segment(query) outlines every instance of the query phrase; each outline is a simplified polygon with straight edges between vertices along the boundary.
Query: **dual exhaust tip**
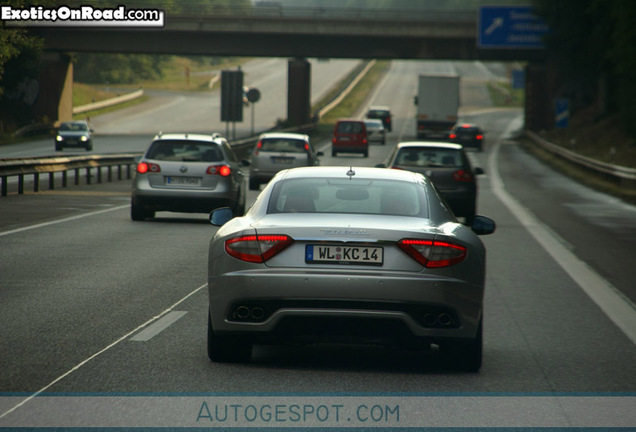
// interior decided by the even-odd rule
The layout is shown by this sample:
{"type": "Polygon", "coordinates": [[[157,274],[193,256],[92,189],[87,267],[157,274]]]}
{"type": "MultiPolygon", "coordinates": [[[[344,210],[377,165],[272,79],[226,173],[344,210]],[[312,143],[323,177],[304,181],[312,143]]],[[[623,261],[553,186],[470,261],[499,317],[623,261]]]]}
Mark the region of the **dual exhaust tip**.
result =
{"type": "Polygon", "coordinates": [[[450,327],[453,323],[453,317],[448,313],[443,312],[438,314],[432,313],[426,313],[423,318],[423,322],[426,327],[432,327],[436,326],[445,327],[450,327]]]}
{"type": "Polygon", "coordinates": [[[242,321],[261,321],[265,319],[265,310],[258,306],[251,306],[241,305],[235,308],[234,314],[235,318],[242,321]]]}

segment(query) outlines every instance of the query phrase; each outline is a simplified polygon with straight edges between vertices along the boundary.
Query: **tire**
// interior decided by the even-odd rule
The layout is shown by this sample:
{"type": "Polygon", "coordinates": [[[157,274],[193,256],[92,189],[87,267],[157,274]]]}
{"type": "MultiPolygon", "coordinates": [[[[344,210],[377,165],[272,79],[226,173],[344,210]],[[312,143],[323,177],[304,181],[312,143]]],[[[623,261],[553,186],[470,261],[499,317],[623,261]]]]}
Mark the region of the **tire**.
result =
{"type": "Polygon", "coordinates": [[[483,349],[483,317],[481,318],[476,337],[469,341],[454,343],[441,347],[441,352],[442,360],[446,366],[449,366],[453,369],[469,372],[479,372],[482,365],[483,349]]]}
{"type": "Polygon", "coordinates": [[[366,159],[368,156],[368,150],[367,150],[363,152],[363,155],[366,159]]]}
{"type": "Polygon", "coordinates": [[[332,150],[332,157],[336,157],[337,156],[337,152],[334,150],[332,150]]]}
{"type": "Polygon", "coordinates": [[[252,344],[245,340],[237,337],[219,336],[214,334],[214,330],[212,326],[210,316],[208,316],[207,348],[209,359],[213,362],[248,362],[251,358],[252,344]]]}
{"type": "Polygon", "coordinates": [[[238,201],[237,202],[234,208],[234,212],[235,216],[243,216],[245,213],[246,208],[245,197],[241,200],[241,193],[239,193],[238,201]]]}
{"type": "Polygon", "coordinates": [[[150,211],[143,208],[132,203],[131,204],[131,219],[134,221],[143,221],[148,218],[153,218],[154,216],[154,211],[150,211]]]}

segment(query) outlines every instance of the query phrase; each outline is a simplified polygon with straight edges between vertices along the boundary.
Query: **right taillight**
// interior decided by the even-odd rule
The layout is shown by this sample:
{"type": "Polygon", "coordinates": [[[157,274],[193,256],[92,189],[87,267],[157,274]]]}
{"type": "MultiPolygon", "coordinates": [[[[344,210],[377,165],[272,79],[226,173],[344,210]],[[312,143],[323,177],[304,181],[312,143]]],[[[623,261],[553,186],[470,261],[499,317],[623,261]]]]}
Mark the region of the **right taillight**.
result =
{"type": "Polygon", "coordinates": [[[231,256],[240,260],[255,263],[263,263],[284,249],[292,243],[293,239],[286,235],[247,235],[236,237],[225,241],[225,250],[231,256]]]}
{"type": "Polygon", "coordinates": [[[456,139],[457,135],[453,133],[449,134],[449,139],[456,139]]]}
{"type": "Polygon", "coordinates": [[[464,182],[474,182],[475,180],[474,176],[470,171],[464,170],[459,170],[453,173],[453,178],[455,181],[464,182]]]}
{"type": "Polygon", "coordinates": [[[464,260],[467,253],[467,248],[463,246],[449,242],[433,240],[411,239],[402,239],[397,244],[401,249],[418,262],[425,267],[430,268],[438,268],[450,266],[464,260]]]}
{"type": "Polygon", "coordinates": [[[254,151],[254,155],[258,155],[259,153],[259,151],[262,147],[262,141],[259,141],[256,146],[254,151]]]}

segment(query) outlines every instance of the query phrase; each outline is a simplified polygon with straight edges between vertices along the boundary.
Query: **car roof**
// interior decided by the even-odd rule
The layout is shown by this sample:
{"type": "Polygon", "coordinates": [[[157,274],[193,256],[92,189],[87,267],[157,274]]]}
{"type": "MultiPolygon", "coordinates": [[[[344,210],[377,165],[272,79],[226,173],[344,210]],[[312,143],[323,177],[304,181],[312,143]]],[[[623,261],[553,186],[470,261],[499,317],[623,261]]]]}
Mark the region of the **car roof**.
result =
{"type": "Polygon", "coordinates": [[[267,133],[264,133],[260,135],[259,139],[279,138],[292,139],[307,140],[309,139],[308,135],[304,134],[291,133],[279,132],[271,132],[267,133]]]}
{"type": "Polygon", "coordinates": [[[354,174],[350,177],[353,179],[373,179],[394,180],[410,182],[421,182],[424,177],[420,174],[404,170],[395,170],[382,168],[335,166],[313,166],[309,167],[299,167],[281,171],[280,175],[285,179],[306,178],[337,178],[348,179],[351,170],[354,174]]]}
{"type": "Polygon", "coordinates": [[[364,123],[364,120],[351,118],[342,118],[337,121],[337,123],[346,122],[364,123]]]}
{"type": "Polygon", "coordinates": [[[397,144],[397,148],[441,148],[457,150],[462,150],[463,146],[460,144],[448,143],[440,142],[414,141],[412,142],[402,142],[397,144]]]}
{"type": "Polygon", "coordinates": [[[209,142],[213,142],[217,143],[217,139],[224,138],[220,135],[215,133],[210,135],[204,134],[182,133],[171,133],[163,134],[161,132],[154,137],[153,141],[162,140],[187,140],[209,142]]]}
{"type": "Polygon", "coordinates": [[[369,123],[383,125],[382,121],[378,119],[365,119],[364,121],[365,123],[369,123]]]}
{"type": "Polygon", "coordinates": [[[374,105],[369,107],[369,110],[379,110],[390,111],[390,107],[386,106],[374,105]]]}

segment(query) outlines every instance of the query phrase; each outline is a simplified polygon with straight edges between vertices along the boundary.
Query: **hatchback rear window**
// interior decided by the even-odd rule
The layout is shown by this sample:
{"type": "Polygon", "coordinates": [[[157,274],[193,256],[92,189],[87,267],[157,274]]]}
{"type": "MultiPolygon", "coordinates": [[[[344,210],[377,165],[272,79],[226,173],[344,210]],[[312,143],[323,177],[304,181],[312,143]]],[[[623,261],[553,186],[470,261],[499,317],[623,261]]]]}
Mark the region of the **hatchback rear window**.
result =
{"type": "Polygon", "coordinates": [[[272,193],[268,207],[268,213],[337,213],[428,217],[428,209],[424,191],[418,184],[406,182],[390,180],[353,179],[349,180],[312,178],[313,179],[292,179],[277,183],[272,193]]]}
{"type": "Polygon", "coordinates": [[[161,141],[155,141],[147,152],[146,158],[155,160],[189,162],[219,162],[224,160],[222,151],[217,144],[204,142],[195,142],[187,140],[163,140],[161,141]]]}
{"type": "Polygon", "coordinates": [[[452,149],[416,148],[404,148],[399,151],[395,164],[402,166],[423,167],[459,167],[463,166],[463,160],[460,152],[452,149]]]}
{"type": "Polygon", "coordinates": [[[261,145],[260,150],[266,152],[273,152],[296,153],[306,153],[307,151],[305,147],[306,145],[305,141],[293,139],[279,139],[269,138],[261,140],[261,145]]]}
{"type": "Polygon", "coordinates": [[[338,124],[337,133],[359,134],[363,132],[363,123],[359,122],[341,122],[338,124]]]}

